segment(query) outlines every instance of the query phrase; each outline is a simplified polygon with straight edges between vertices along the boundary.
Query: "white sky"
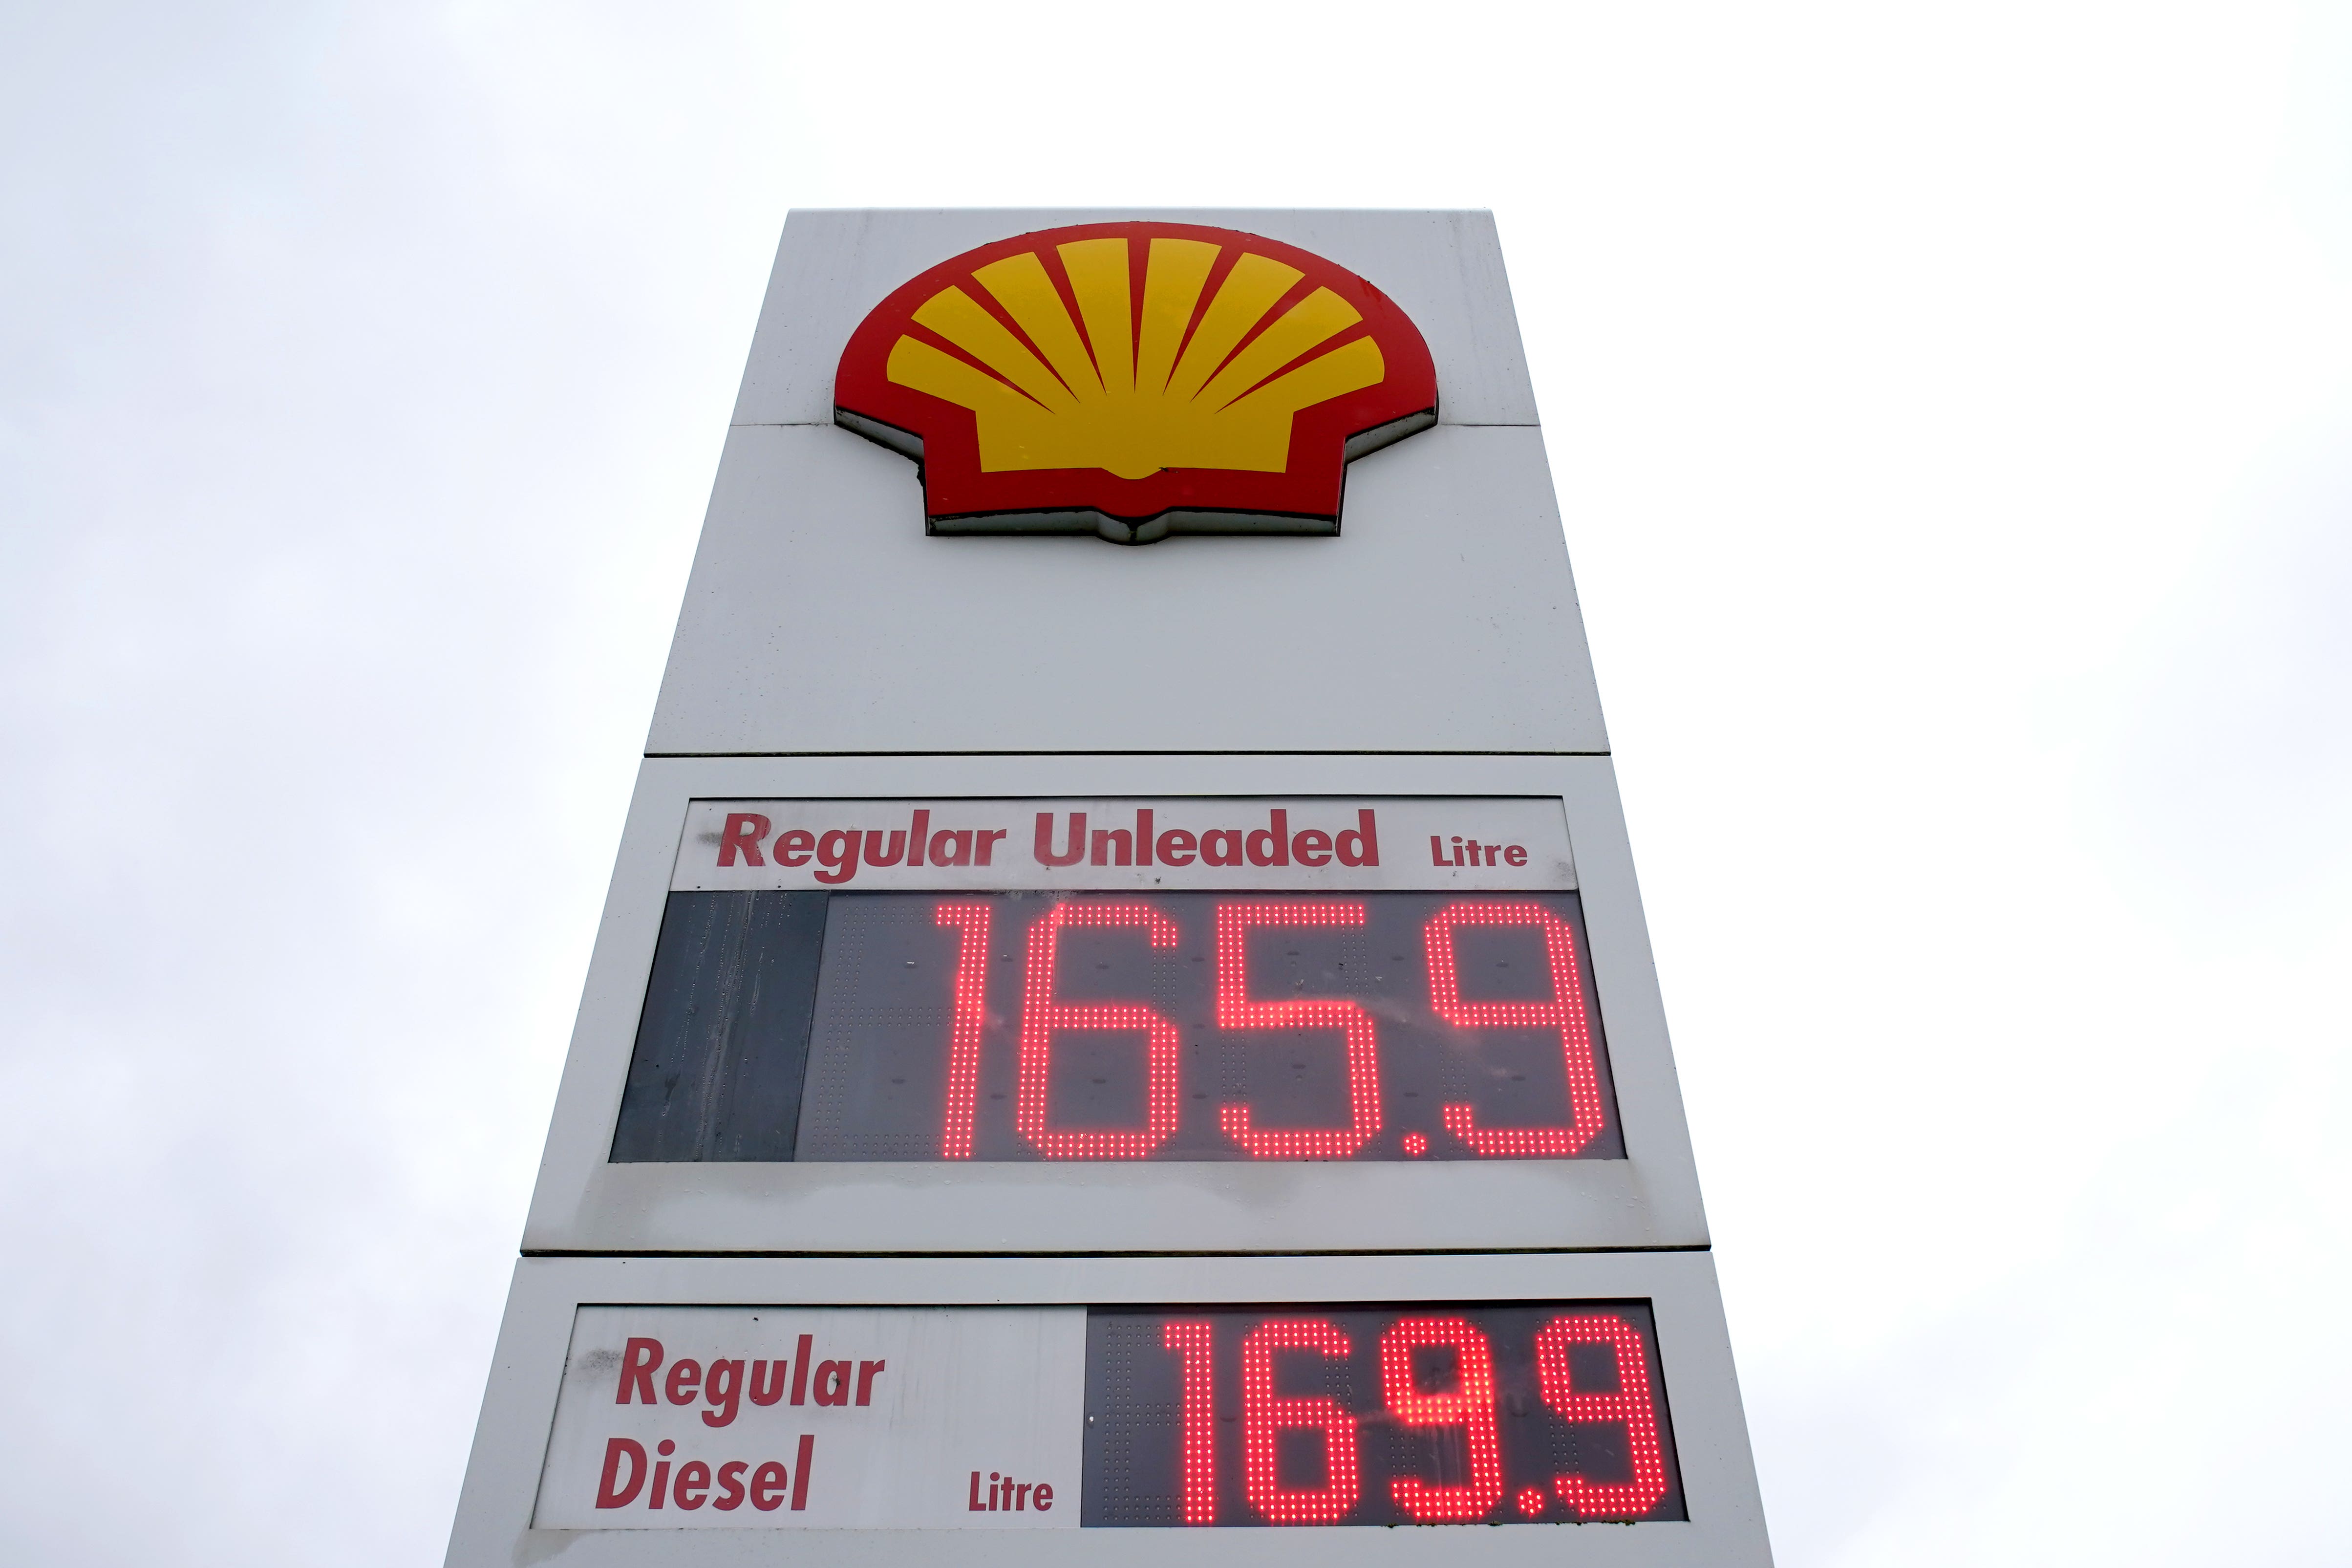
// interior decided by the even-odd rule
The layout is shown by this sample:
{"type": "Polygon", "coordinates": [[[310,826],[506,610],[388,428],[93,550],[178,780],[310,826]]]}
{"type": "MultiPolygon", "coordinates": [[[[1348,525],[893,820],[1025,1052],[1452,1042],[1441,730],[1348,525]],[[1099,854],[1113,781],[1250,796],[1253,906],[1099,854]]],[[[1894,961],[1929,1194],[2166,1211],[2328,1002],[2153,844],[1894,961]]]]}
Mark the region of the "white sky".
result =
{"type": "Polygon", "coordinates": [[[1784,1564],[2347,1563],[2352,928],[2352,15],[2271,5],[1182,6],[58,5],[0,3],[0,1562],[70,1564],[437,1562],[625,798],[782,214],[791,204],[1492,205],[1502,226],[1633,825],[1776,1547],[1784,1564]]]}

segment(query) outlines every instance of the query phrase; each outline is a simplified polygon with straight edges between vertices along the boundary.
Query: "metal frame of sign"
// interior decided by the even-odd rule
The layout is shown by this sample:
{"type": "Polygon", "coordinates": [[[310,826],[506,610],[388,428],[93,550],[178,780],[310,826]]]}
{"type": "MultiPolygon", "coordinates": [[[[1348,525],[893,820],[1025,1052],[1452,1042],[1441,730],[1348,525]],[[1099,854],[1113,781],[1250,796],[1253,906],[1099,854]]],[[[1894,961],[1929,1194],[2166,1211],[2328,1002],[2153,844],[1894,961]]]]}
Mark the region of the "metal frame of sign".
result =
{"type": "Polygon", "coordinates": [[[1047,1568],[1100,1562],[1108,1534],[1122,1562],[1146,1568],[1193,1563],[1208,1550],[1236,1566],[1448,1564],[1506,1568],[1567,1563],[1633,1568],[1697,1563],[1729,1568],[1769,1563],[1765,1531],[1711,1257],[1700,1251],[1456,1258],[523,1258],[516,1272],[450,1546],[453,1563],[562,1561],[585,1568],[709,1567],[773,1562],[781,1552],[813,1566],[950,1560],[977,1568],[1047,1568]],[[561,1531],[530,1524],[574,1312],[581,1305],[1010,1305],[1451,1300],[1647,1299],[1653,1307],[1688,1520],[1526,1526],[1313,1527],[1218,1531],[1212,1539],[1187,1529],[794,1531],[788,1541],[762,1529],[561,1531]]]}
{"type": "Polygon", "coordinates": [[[1708,1239],[1611,762],[1605,757],[1107,757],[649,759],[643,766],[593,959],[524,1243],[527,1252],[904,1253],[1311,1252],[1697,1247],[1708,1239]],[[608,1157],[680,834],[694,799],[1069,796],[1074,795],[1540,796],[1562,801],[1576,863],[1628,1158],[1393,1163],[610,1163],[608,1157]]]}

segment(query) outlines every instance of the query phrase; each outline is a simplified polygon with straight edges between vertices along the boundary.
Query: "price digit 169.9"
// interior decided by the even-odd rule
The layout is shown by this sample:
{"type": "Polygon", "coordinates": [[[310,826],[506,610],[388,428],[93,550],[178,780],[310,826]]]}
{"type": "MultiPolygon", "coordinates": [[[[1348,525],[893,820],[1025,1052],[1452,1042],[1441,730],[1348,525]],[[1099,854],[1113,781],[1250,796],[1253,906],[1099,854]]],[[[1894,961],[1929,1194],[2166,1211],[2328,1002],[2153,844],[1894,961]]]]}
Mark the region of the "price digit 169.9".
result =
{"type": "MultiPolygon", "coordinates": [[[[1249,1508],[1270,1524],[1338,1525],[1357,1507],[1363,1490],[1358,1419],[1335,1398],[1284,1394],[1276,1392],[1276,1355],[1307,1354],[1344,1361],[1355,1352],[1348,1334],[1326,1318],[1289,1317],[1260,1321],[1243,1340],[1240,1357],[1243,1493],[1249,1508]],[[1319,1487],[1285,1486],[1278,1469],[1282,1434],[1302,1428],[1320,1432],[1324,1475],[1319,1487]]],[[[1390,1479],[1391,1501],[1418,1522],[1475,1522],[1489,1519],[1507,1492],[1494,1357],[1486,1333],[1462,1315],[1435,1313],[1398,1319],[1381,1336],[1377,1348],[1383,1404],[1391,1422],[1407,1429],[1460,1429],[1468,1458],[1468,1479],[1445,1486],[1414,1475],[1390,1479]],[[1427,1391],[1416,1380],[1412,1352],[1424,1348],[1450,1351],[1456,1369],[1452,1389],[1427,1391]]],[[[1668,1483],[1640,1331],[1609,1312],[1556,1316],[1538,1332],[1534,1347],[1541,1401],[1555,1415],[1571,1425],[1612,1424],[1622,1427],[1633,1475],[1626,1480],[1598,1483],[1576,1473],[1549,1475],[1549,1490],[1580,1520],[1633,1520],[1647,1514],[1667,1492],[1668,1483]],[[1576,1345],[1607,1346],[1615,1360],[1618,1388],[1607,1392],[1578,1389],[1570,1352],[1576,1345]]],[[[1219,1523],[1219,1445],[1212,1322],[1178,1320],[1162,1325],[1162,1345],[1181,1359],[1181,1516],[1187,1526],[1219,1523]]],[[[1522,1516],[1540,1517],[1550,1503],[1542,1489],[1527,1486],[1514,1501],[1522,1516]]]]}

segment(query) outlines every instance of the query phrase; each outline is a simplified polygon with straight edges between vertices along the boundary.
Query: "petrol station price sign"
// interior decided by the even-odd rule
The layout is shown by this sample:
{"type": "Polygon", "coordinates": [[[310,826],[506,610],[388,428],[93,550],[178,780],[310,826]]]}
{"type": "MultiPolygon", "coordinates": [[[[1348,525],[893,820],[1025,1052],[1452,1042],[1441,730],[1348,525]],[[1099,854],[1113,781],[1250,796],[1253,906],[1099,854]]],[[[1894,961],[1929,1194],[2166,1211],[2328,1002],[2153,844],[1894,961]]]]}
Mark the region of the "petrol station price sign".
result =
{"type": "Polygon", "coordinates": [[[1484,213],[832,211],[789,219],[719,462],[587,977],[448,1552],[452,1568],[551,1561],[709,1565],[786,1554],[814,1568],[1166,1568],[1216,1554],[1247,1565],[1603,1563],[1768,1568],[1770,1559],[1610,751],[1494,221],[1484,213]]]}
{"type": "Polygon", "coordinates": [[[1559,802],[1536,800],[1193,800],[1141,802],[698,803],[678,858],[614,1145],[615,1160],[992,1161],[1446,1160],[1616,1158],[1623,1155],[1599,1002],[1559,802]]]}
{"type": "Polygon", "coordinates": [[[1686,1518],[1649,1303],[1594,1301],[1081,1308],[838,1308],[581,1307],[539,1491],[535,1523],[556,1529],[1075,1529],[1568,1523],[1686,1518]]]}

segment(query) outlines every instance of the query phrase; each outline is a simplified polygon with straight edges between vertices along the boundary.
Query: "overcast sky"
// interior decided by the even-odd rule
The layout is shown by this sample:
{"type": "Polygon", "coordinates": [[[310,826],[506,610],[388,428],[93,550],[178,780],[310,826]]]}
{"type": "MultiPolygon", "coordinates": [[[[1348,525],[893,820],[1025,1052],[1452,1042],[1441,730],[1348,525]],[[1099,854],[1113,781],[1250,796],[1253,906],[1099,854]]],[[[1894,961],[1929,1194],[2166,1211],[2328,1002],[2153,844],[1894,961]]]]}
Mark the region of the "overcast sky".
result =
{"type": "Polygon", "coordinates": [[[1499,218],[1630,815],[1776,1550],[1783,1564],[2349,1563],[2352,1004],[2352,16],[2290,5],[1395,6],[65,5],[0,2],[0,1561],[48,1565],[438,1562],[623,810],[780,223],[792,205],[1488,205],[1499,218]]]}

